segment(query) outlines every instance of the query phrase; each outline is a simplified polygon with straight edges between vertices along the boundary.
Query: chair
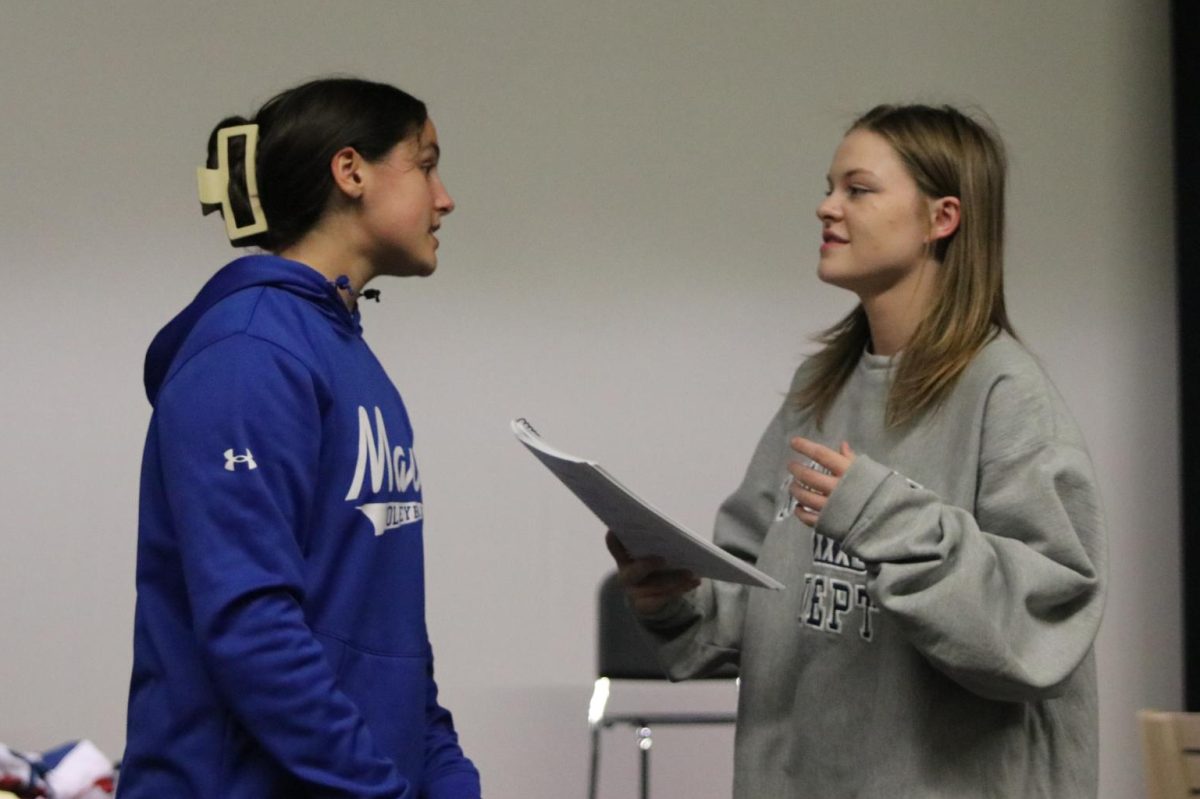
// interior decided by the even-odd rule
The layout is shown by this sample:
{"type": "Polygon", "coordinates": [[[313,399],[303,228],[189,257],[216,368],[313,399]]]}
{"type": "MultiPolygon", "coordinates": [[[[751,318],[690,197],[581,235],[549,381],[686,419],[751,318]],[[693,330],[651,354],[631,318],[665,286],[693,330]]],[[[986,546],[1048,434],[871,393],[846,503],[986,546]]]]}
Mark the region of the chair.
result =
{"type": "MultiPolygon", "coordinates": [[[[648,799],[650,754],[653,743],[653,727],[657,725],[707,725],[736,723],[736,714],[727,712],[651,712],[613,713],[606,711],[613,686],[624,680],[667,681],[667,676],[657,661],[651,646],[638,629],[638,623],[626,602],[624,590],[614,572],[601,583],[598,599],[598,627],[597,678],[589,705],[588,718],[591,740],[588,799],[597,799],[601,732],[615,725],[629,725],[635,728],[639,750],[640,799],[648,799]]],[[[708,679],[737,680],[737,667],[731,664],[710,675],[708,679]]]]}
{"type": "Polygon", "coordinates": [[[1200,713],[1166,712],[1143,710],[1138,715],[1142,741],[1148,799],[1189,799],[1200,794],[1200,713]]]}

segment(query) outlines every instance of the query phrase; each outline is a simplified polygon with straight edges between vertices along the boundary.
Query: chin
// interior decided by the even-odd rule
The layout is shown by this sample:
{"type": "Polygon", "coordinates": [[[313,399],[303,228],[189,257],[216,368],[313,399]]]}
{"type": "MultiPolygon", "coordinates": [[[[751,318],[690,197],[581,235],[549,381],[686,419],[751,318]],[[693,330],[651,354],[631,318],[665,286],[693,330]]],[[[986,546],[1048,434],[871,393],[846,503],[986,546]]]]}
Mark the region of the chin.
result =
{"type": "Polygon", "coordinates": [[[849,288],[848,284],[848,276],[822,262],[819,266],[817,272],[818,279],[827,284],[841,288],[849,288]]]}
{"type": "Polygon", "coordinates": [[[410,260],[390,264],[386,269],[382,270],[380,274],[396,277],[427,277],[435,272],[437,264],[436,259],[422,261],[410,260]]]}

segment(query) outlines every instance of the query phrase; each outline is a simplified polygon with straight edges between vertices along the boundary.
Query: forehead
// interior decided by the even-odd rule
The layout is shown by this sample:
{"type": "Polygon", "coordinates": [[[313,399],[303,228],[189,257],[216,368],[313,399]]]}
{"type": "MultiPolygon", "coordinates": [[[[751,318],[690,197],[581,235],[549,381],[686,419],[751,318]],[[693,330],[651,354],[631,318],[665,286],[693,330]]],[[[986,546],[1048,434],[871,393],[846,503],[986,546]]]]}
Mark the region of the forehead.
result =
{"type": "Polygon", "coordinates": [[[857,170],[861,170],[873,173],[880,177],[892,177],[908,175],[899,156],[889,142],[879,134],[866,130],[858,129],[850,132],[844,137],[834,154],[830,176],[835,177],[857,170]]]}
{"type": "Polygon", "coordinates": [[[417,153],[422,155],[427,154],[431,151],[435,153],[440,153],[440,147],[436,127],[431,119],[427,118],[420,132],[415,141],[415,149],[417,153]]]}
{"type": "Polygon", "coordinates": [[[388,159],[397,159],[413,161],[431,154],[440,153],[436,128],[431,120],[427,119],[422,128],[414,135],[410,135],[396,144],[386,157],[388,159]]]}

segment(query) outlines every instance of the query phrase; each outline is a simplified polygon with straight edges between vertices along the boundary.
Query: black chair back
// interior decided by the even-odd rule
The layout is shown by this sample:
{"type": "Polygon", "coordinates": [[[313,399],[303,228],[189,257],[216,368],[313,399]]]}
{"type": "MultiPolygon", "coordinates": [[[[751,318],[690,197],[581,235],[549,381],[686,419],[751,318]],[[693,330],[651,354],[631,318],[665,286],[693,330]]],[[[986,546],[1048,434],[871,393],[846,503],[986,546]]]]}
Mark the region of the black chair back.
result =
{"type": "MultiPolygon", "coordinates": [[[[618,679],[667,680],[666,673],[658,662],[651,644],[641,630],[633,612],[627,604],[624,589],[619,582],[617,573],[613,572],[604,579],[600,586],[598,600],[598,629],[597,676],[618,679]]],[[[738,672],[736,664],[725,664],[705,678],[728,679],[737,678],[738,672]]]]}
{"type": "Polygon", "coordinates": [[[667,675],[656,659],[650,643],[643,637],[633,613],[627,603],[624,590],[615,572],[605,578],[600,587],[598,599],[598,631],[597,676],[618,679],[642,679],[665,680],[667,675]]]}

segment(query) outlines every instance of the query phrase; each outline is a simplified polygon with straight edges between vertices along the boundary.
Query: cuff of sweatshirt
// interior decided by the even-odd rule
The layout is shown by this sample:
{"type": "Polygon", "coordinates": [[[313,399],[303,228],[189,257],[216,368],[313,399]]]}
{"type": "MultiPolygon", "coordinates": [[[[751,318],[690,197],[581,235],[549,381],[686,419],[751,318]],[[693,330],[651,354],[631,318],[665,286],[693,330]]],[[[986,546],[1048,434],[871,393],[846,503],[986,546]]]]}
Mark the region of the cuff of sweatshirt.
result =
{"type": "Polygon", "coordinates": [[[434,782],[428,785],[424,796],[428,799],[481,799],[481,788],[479,776],[476,772],[464,770],[448,773],[440,777],[434,782]]]}
{"type": "Polygon", "coordinates": [[[822,535],[844,544],[850,539],[857,528],[865,527],[871,521],[863,515],[871,498],[885,481],[894,474],[892,470],[861,454],[856,455],[850,467],[842,477],[819,516],[815,531],[822,535]]]}

